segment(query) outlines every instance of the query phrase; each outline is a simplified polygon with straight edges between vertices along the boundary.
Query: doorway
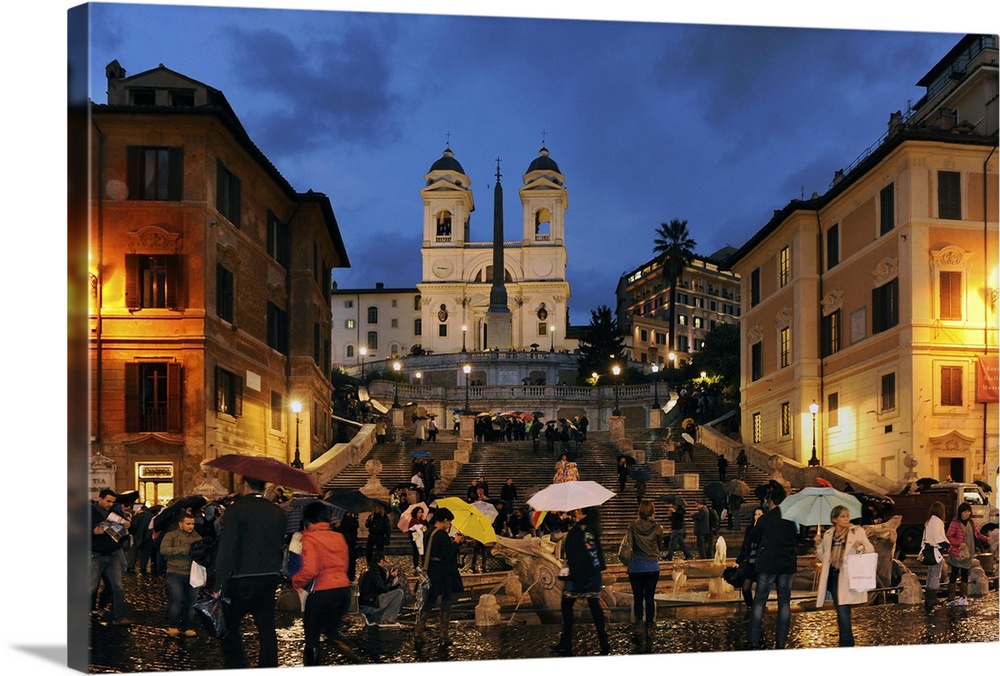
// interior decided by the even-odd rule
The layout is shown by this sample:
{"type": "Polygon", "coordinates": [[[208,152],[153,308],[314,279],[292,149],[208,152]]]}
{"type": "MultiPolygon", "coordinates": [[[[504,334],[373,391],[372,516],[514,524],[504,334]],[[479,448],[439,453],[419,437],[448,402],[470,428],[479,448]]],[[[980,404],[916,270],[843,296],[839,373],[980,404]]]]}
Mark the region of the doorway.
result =
{"type": "Polygon", "coordinates": [[[966,476],[966,466],[965,459],[961,457],[939,457],[937,465],[937,477],[939,481],[946,481],[949,476],[953,482],[963,483],[967,481],[966,476]]]}

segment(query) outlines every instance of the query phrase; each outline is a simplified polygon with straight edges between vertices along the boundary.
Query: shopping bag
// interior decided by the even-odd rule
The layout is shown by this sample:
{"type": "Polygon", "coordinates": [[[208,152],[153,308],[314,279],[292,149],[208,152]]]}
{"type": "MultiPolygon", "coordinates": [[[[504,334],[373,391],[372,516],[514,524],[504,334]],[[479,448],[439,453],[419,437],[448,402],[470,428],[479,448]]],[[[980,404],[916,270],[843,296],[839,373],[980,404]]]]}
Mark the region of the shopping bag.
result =
{"type": "Polygon", "coordinates": [[[205,586],[207,579],[207,571],[205,567],[199,563],[192,561],[189,579],[190,585],[194,588],[199,588],[205,586]]]}
{"type": "Polygon", "coordinates": [[[848,577],[849,589],[854,592],[867,592],[877,588],[877,571],[878,553],[872,552],[863,554],[850,554],[845,556],[845,569],[848,577]]]}
{"type": "Polygon", "coordinates": [[[624,535],[620,543],[617,555],[618,555],[619,560],[623,565],[628,566],[633,552],[632,532],[630,527],[624,535]]]}
{"type": "Polygon", "coordinates": [[[224,605],[230,601],[221,595],[211,596],[195,601],[193,608],[201,618],[209,634],[216,638],[220,639],[225,637],[227,633],[227,626],[224,615],[224,605]]]}

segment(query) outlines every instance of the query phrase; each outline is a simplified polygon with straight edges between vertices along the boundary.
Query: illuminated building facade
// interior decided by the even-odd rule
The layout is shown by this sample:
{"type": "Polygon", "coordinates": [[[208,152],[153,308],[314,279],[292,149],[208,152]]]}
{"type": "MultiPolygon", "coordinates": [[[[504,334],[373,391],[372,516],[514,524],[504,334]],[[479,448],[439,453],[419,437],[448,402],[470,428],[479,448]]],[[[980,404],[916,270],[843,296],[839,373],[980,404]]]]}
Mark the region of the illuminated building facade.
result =
{"type": "Polygon", "coordinates": [[[807,200],[793,200],[727,261],[741,279],[741,422],[744,441],[803,464],[837,465],[885,485],[900,481],[914,463],[916,475],[968,481],[996,477],[998,436],[997,393],[998,186],[997,125],[998,77],[996,36],[968,35],[918,83],[928,91],[908,114],[892,114],[886,135],[849,169],[837,172],[830,191],[807,200]]]}
{"type": "Polygon", "coordinates": [[[330,447],[330,269],[350,265],[330,202],[321,192],[296,192],[253,143],[221,92],[162,66],[127,78],[117,60],[108,65],[108,103],[90,105],[90,276],[91,452],[98,466],[114,468],[108,480],[117,491],[139,487],[141,499],[152,504],[191,492],[202,480],[201,461],[235,451],[293,462],[297,438],[304,463],[330,447]],[[292,402],[302,403],[299,415],[291,411],[292,402]]]}

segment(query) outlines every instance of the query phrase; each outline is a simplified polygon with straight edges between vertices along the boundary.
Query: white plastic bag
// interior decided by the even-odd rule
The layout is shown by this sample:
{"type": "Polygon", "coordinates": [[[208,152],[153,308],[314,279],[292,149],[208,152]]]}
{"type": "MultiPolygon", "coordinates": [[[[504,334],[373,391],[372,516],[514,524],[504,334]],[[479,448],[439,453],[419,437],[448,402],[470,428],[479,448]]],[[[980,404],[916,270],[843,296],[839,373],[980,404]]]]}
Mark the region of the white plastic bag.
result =
{"type": "Polygon", "coordinates": [[[190,584],[193,588],[199,588],[204,586],[207,581],[207,570],[202,564],[192,561],[189,580],[190,584]]]}

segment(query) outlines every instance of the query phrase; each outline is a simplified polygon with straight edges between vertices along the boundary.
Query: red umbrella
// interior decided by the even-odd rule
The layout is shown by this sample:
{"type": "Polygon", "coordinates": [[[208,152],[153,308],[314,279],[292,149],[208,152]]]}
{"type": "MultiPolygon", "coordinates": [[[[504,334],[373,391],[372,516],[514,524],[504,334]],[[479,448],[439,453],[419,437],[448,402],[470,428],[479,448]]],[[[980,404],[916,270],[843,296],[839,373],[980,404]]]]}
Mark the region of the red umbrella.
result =
{"type": "Polygon", "coordinates": [[[315,479],[308,473],[285,464],[273,458],[267,457],[232,454],[226,454],[204,463],[205,466],[227,471],[247,477],[316,494],[320,493],[322,489],[315,479]]]}

